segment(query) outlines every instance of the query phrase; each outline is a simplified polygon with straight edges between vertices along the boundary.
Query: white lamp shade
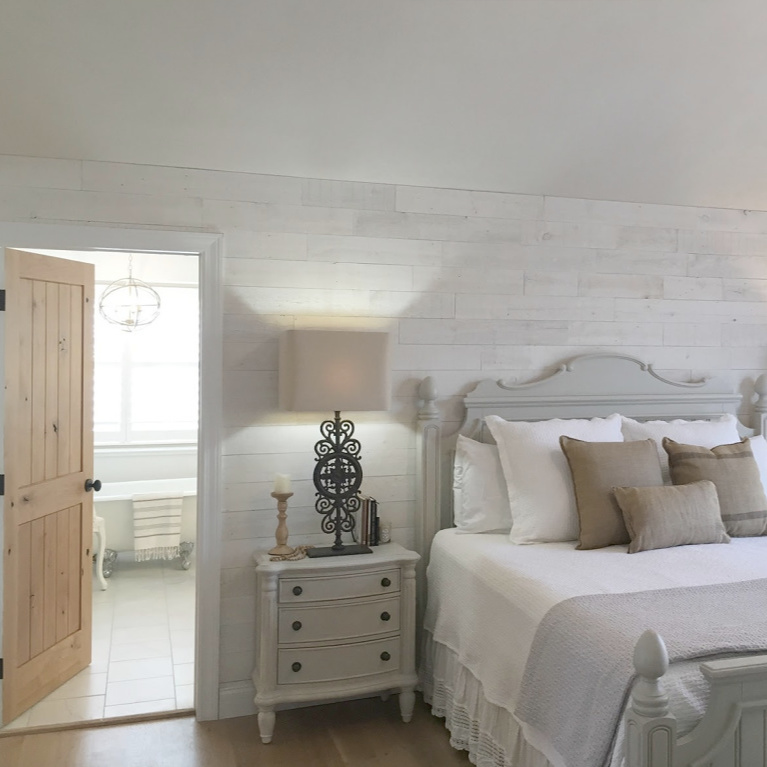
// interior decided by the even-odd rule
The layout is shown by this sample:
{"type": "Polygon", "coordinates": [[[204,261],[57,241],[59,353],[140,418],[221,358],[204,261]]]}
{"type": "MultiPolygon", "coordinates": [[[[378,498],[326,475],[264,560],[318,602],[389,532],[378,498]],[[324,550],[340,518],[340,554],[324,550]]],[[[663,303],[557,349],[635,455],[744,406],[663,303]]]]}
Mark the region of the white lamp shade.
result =
{"type": "Polygon", "coordinates": [[[281,336],[279,373],[280,403],[281,408],[294,411],[362,411],[385,410],[389,409],[391,388],[389,334],[385,332],[305,330],[288,330],[281,336]]]}

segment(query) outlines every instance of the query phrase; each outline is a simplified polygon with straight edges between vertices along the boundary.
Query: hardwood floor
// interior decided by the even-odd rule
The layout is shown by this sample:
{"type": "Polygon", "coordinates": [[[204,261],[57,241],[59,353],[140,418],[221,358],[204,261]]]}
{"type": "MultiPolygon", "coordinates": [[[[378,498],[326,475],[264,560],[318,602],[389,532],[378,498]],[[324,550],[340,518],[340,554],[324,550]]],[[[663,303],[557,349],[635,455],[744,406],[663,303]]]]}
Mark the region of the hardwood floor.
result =
{"type": "Polygon", "coordinates": [[[255,716],[199,724],[191,717],[82,729],[73,729],[42,733],[17,734],[0,737],[0,764],[4,767],[220,767],[417,767],[466,767],[470,764],[466,753],[452,750],[443,721],[433,717],[419,695],[411,724],[400,721],[396,695],[384,702],[377,698],[278,712],[274,742],[266,746],[260,742],[255,716]]]}

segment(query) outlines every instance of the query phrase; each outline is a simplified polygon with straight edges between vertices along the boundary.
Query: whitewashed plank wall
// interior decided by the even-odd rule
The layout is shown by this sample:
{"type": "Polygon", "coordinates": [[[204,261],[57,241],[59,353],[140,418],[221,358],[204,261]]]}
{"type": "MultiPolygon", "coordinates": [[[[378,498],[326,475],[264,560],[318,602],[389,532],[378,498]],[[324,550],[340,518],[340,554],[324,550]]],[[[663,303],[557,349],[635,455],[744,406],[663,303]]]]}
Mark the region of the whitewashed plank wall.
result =
{"type": "MultiPolygon", "coordinates": [[[[394,336],[394,404],[391,413],[359,416],[366,490],[380,499],[384,515],[394,522],[394,538],[412,544],[414,399],[417,382],[428,372],[436,377],[446,419],[457,424],[461,416],[457,397],[483,376],[527,377],[568,356],[598,349],[617,350],[640,357],[677,377],[719,373],[741,385],[748,396],[752,379],[767,367],[767,213],[594,201],[293,178],[173,168],[0,156],[0,220],[86,223],[216,231],[225,233],[224,474],[221,682],[247,697],[253,658],[255,583],[250,563],[253,550],[270,543],[275,524],[274,502],[269,495],[274,472],[293,475],[295,494],[288,516],[292,542],[316,541],[317,525],[310,480],[317,425],[299,416],[277,412],[277,338],[283,329],[296,326],[389,328],[394,336]]],[[[248,713],[235,707],[222,713],[248,713]]]]}

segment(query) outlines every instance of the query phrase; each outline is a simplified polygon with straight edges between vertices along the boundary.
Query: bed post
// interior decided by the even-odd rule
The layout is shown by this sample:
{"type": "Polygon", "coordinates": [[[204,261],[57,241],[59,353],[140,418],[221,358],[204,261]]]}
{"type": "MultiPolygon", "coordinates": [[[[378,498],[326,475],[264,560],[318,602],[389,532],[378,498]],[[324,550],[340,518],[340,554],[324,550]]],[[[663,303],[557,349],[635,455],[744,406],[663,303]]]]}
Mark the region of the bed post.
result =
{"type": "Polygon", "coordinates": [[[767,437],[767,374],[761,374],[757,379],[754,386],[754,390],[757,398],[754,407],[754,428],[755,434],[760,434],[767,437]]]}
{"type": "Polygon", "coordinates": [[[440,469],[440,455],[441,433],[440,414],[436,405],[437,391],[433,378],[429,376],[422,380],[418,388],[418,396],[421,402],[417,418],[416,451],[416,499],[415,542],[416,550],[421,556],[418,566],[418,591],[419,621],[425,607],[425,575],[431,541],[435,533],[441,528],[440,469]]]}
{"type": "Polygon", "coordinates": [[[625,714],[626,728],[626,767],[674,767],[674,753],[676,745],[676,719],[669,713],[668,698],[663,689],[660,679],[667,672],[669,663],[667,651],[664,642],[656,631],[646,630],[636,643],[634,654],[634,666],[638,676],[632,691],[629,705],[625,714]]]}

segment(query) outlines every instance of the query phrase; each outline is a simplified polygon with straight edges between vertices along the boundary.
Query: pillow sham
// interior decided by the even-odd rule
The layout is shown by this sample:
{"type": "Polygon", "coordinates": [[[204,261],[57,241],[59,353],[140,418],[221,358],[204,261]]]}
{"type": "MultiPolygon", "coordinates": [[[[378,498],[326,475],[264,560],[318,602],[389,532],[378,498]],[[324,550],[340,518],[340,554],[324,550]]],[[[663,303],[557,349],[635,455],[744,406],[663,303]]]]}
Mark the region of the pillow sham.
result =
{"type": "Polygon", "coordinates": [[[621,510],[630,538],[628,553],[685,545],[715,543],[726,543],[730,541],[721,518],[719,501],[714,483],[702,480],[683,485],[648,487],[614,487],[614,495],[621,510]]]}
{"type": "Polygon", "coordinates": [[[511,542],[521,544],[574,540],[578,539],[578,520],[573,489],[566,459],[559,445],[559,437],[564,435],[584,440],[606,442],[623,442],[620,415],[615,414],[606,418],[582,419],[557,419],[535,422],[519,422],[507,421],[497,416],[486,416],[485,420],[498,447],[513,520],[510,536],[511,542]]]}
{"type": "Polygon", "coordinates": [[[599,442],[588,442],[561,435],[560,444],[568,462],[572,478],[579,525],[579,540],[578,549],[595,549],[612,545],[629,543],[630,539],[620,508],[615,498],[612,488],[617,485],[643,486],[659,486],[663,484],[660,464],[655,443],[652,439],[621,443],[599,442]]]}
{"type": "Polygon", "coordinates": [[[478,533],[496,531],[509,531],[512,521],[508,497],[497,447],[494,445],[482,443],[460,435],[457,439],[454,463],[453,483],[454,523],[458,531],[464,533],[478,533]]]}
{"type": "Polygon", "coordinates": [[[732,414],[726,414],[718,418],[707,420],[688,420],[678,419],[670,421],[655,420],[642,422],[623,416],[621,428],[625,441],[643,440],[650,438],[656,441],[665,484],[671,482],[668,465],[668,458],[662,446],[663,437],[668,437],[680,443],[699,445],[710,448],[719,445],[738,442],[741,438],[737,428],[737,419],[732,414]]]}
{"type": "Polygon", "coordinates": [[[701,480],[711,480],[715,485],[719,501],[722,520],[729,535],[742,537],[767,535],[767,500],[757,465],[748,439],[732,444],[721,445],[710,449],[700,446],[680,444],[666,437],[663,441],[663,446],[668,455],[671,475],[674,485],[682,485],[701,480]]]}

